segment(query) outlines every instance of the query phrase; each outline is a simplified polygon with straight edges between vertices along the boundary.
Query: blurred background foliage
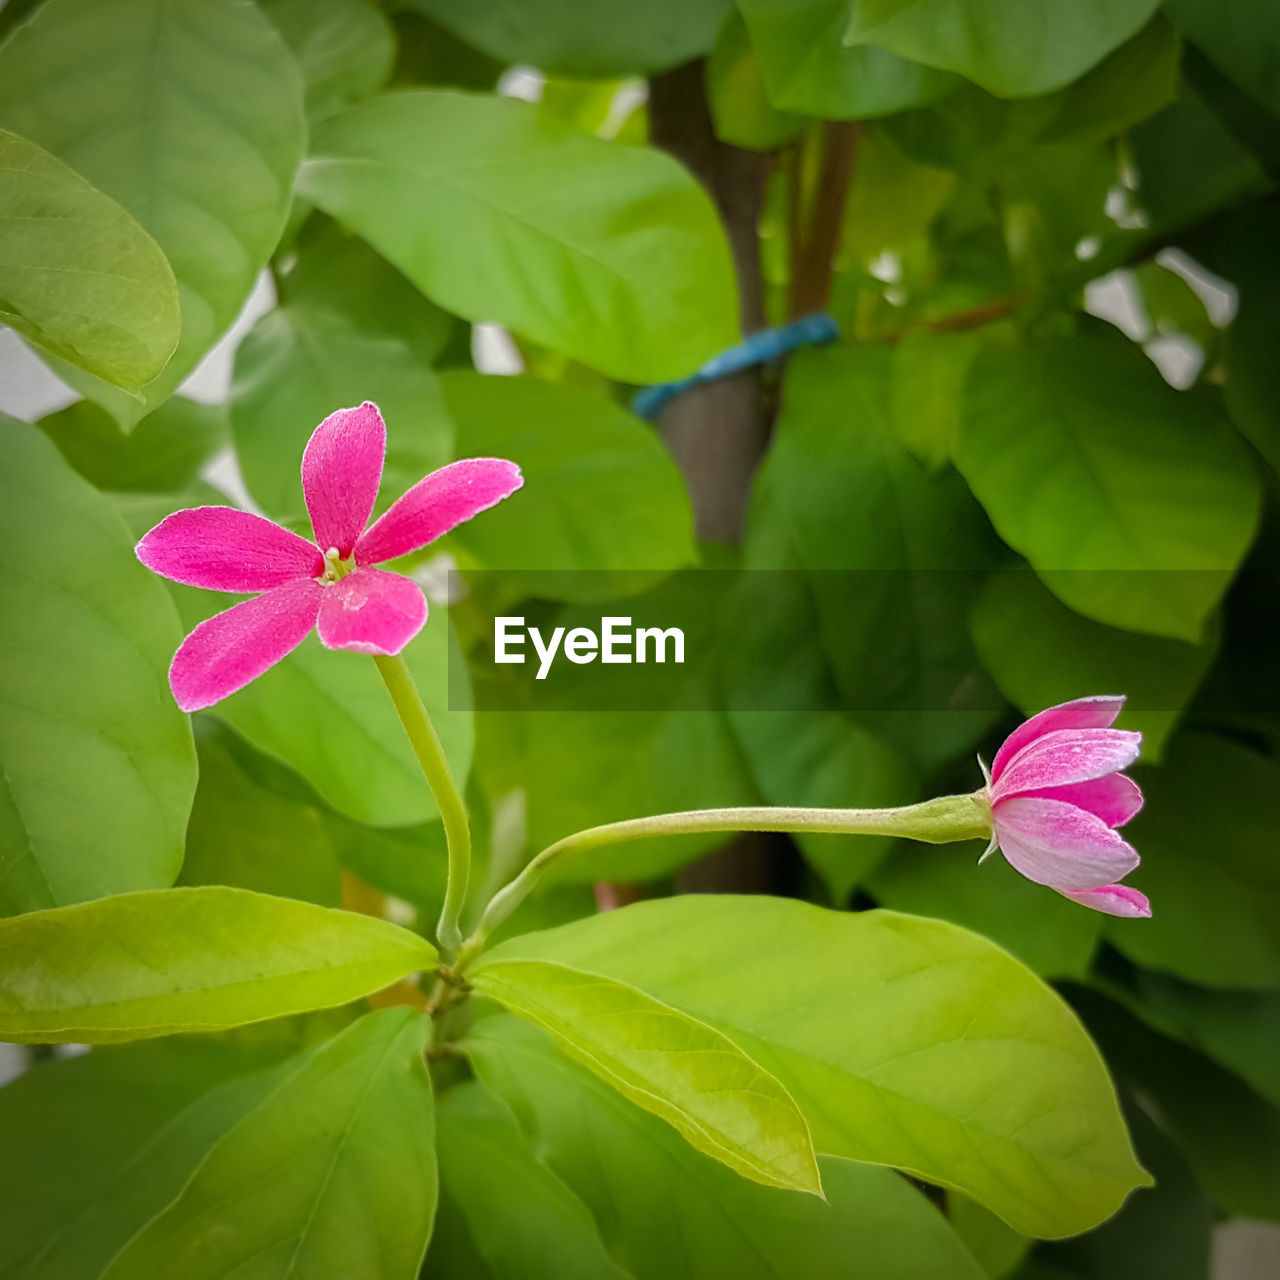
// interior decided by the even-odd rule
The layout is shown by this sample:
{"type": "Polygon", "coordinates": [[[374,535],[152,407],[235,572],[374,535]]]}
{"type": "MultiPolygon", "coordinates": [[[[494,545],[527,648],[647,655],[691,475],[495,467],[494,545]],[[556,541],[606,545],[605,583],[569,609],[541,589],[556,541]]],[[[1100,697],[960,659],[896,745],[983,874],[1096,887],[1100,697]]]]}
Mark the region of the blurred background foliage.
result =
{"type": "MultiPolygon", "coordinates": [[[[1124,724],[1146,731],[1146,810],[1131,827],[1153,921],[1097,917],[964,850],[835,837],[682,838],[599,853],[524,907],[525,929],[593,912],[592,882],[615,899],[697,890],[771,891],[856,910],[877,904],[968,925],[1062,986],[1108,1055],[1142,1157],[1159,1181],[1089,1236],[1035,1247],[959,1196],[942,1207],[990,1280],[1206,1278],[1215,1222],[1280,1219],[1280,679],[1275,650],[1280,422],[1280,7],[1264,0],[651,0],[9,0],[0,10],[0,315],[70,389],[34,431],[7,420],[0,513],[10,583],[0,739],[0,906],[8,914],[169,883],[237,885],[431,923],[444,887],[441,825],[371,665],[322,652],[314,638],[252,686],[188,725],[169,701],[163,672],[183,630],[227,601],[151,579],[128,555],[131,539],[172,509],[231,497],[279,520],[303,521],[297,459],[312,427],[334,407],[375,399],[390,425],[385,501],[451,457],[495,453],[525,469],[524,492],[407,567],[440,588],[444,563],[487,572],[407,652],[479,826],[478,903],[544,844],[579,827],[647,812],[727,804],[890,805],[979,783],[975,764],[1025,712],[1087,692],[1131,693],[1124,724]],[[713,709],[473,714],[457,701],[458,671],[485,650],[484,607],[549,616],[584,602],[528,571],[661,571],[676,592],[698,566],[788,569],[795,598],[737,605],[744,651],[703,654],[689,672],[713,709]],[[685,376],[745,334],[823,309],[840,324],[838,343],[680,395],[650,425],[627,408],[638,386],[685,376]],[[185,384],[254,293],[225,396],[185,384]],[[791,683],[819,701],[808,711],[741,709],[791,683]],[[897,570],[852,599],[831,570],[897,570]],[[53,229],[32,230],[32,202],[62,211],[53,229]]],[[[324,1029],[313,1019],[213,1047],[164,1042],[39,1068],[0,1096],[17,1157],[0,1165],[6,1218],[26,1185],[60,1183],[45,1216],[80,1222],[75,1245],[23,1210],[0,1242],[0,1275],[95,1276],[158,1191],[122,1169],[153,1140],[170,1183],[250,1104],[248,1079],[324,1029]],[[32,1118],[62,1080],[93,1122],[32,1118]]],[[[653,1132],[617,1132],[612,1193],[567,1145],[547,1155],[570,1198],[479,1085],[465,1085],[441,1109],[446,1195],[428,1274],[506,1276],[538,1231],[477,1245],[488,1141],[508,1152],[503,1193],[580,1244],[582,1275],[610,1275],[581,1214],[625,1222],[634,1275],[671,1272],[635,1205],[668,1177],[653,1132]]],[[[712,1252],[756,1193],[715,1173],[682,1229],[712,1252]]],[[[533,1044],[514,1113],[554,1111],[569,1088],[533,1044]]],[[[784,1225],[769,1222],[740,1275],[797,1254],[784,1225]]],[[[584,1077],[572,1086],[601,1134],[623,1123],[584,1077]]],[[[930,1264],[899,1254],[865,1273],[911,1277],[930,1264]]]]}

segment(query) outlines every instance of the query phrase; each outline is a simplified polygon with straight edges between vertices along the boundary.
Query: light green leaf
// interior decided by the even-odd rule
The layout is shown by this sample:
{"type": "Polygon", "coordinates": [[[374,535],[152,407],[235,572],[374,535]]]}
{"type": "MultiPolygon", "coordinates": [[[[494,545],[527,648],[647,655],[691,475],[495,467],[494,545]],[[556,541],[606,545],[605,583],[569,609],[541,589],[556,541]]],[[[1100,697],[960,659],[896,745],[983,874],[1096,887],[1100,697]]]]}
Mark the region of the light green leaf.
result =
{"type": "Polygon", "coordinates": [[[1136,962],[1207,986],[1255,989],[1280,986],[1280,938],[1274,926],[1280,912],[1280,866],[1274,856],[1274,797],[1280,793],[1280,771],[1273,762],[1228,739],[1209,734],[1183,734],[1174,740],[1161,767],[1139,770],[1136,776],[1145,793],[1144,809],[1125,834],[1144,857],[1137,883],[1152,901],[1153,918],[1127,931],[1107,921],[1107,940],[1136,962]]]}
{"type": "Polygon", "coordinates": [[[1195,642],[1255,534],[1261,489],[1254,469],[1211,397],[1171,389],[1139,349],[1118,336],[1056,339],[1019,350],[983,352],[972,366],[966,387],[956,462],[1006,542],[1028,558],[1053,592],[1079,613],[1114,626],[1195,642]]]}
{"type": "Polygon", "coordinates": [[[869,44],[928,65],[960,73],[996,94],[1008,97],[1029,97],[1053,91],[1078,77],[1137,32],[1155,12],[1160,0],[854,0],[844,41],[850,45],[869,44]]]}
{"type": "Polygon", "coordinates": [[[181,490],[197,482],[202,466],[225,444],[227,434],[225,409],[175,396],[140,421],[135,430],[126,436],[108,413],[90,400],[82,400],[41,419],[36,425],[54,442],[70,464],[99,489],[159,493],[181,490]]]}
{"type": "Polygon", "coordinates": [[[326,815],[318,806],[288,797],[259,784],[241,766],[234,753],[251,751],[246,744],[232,744],[232,735],[210,717],[197,722],[200,776],[187,833],[186,849],[179,883],[185,885],[225,885],[334,907],[340,902],[340,871],[326,815]]]}
{"type": "Polygon", "coordinates": [[[592,1214],[580,1198],[538,1157],[505,1106],[476,1081],[446,1091],[437,1107],[437,1140],[441,1172],[441,1205],[428,1264],[428,1272],[460,1280],[470,1274],[461,1260],[469,1253],[484,1260],[475,1271],[486,1276],[544,1274],[562,1280],[628,1280],[630,1273],[618,1266],[608,1254],[592,1214]]]}
{"type": "Polygon", "coordinates": [[[595,0],[586,6],[573,0],[470,0],[461,6],[449,0],[407,0],[411,7],[433,18],[470,44],[505,63],[531,64],[549,73],[595,80],[625,74],[647,74],[668,69],[707,52],[731,6],[730,0],[650,0],[640,7],[627,0],[595,0]]]}
{"type": "Polygon", "coordinates": [[[177,872],[197,772],[189,725],[171,699],[165,673],[181,636],[172,604],[158,581],[136,562],[128,529],[111,504],[72,471],[38,429],[0,416],[5,464],[0,470],[0,536],[8,569],[7,594],[0,624],[0,645],[5,655],[0,683],[0,914],[71,903],[105,894],[170,885],[177,872]]]}
{"type": "Polygon", "coordinates": [[[130,392],[157,377],[178,344],[182,318],[174,274],[159,246],[126,210],[48,152],[25,139],[0,128],[0,319],[44,350],[130,392]]]}
{"type": "Polygon", "coordinates": [[[467,372],[448,372],[439,378],[446,408],[454,428],[456,456],[498,456],[516,461],[525,475],[525,491],[461,527],[450,537],[484,568],[511,571],[512,580],[539,595],[575,599],[592,584],[570,572],[560,577],[545,571],[611,571],[611,589],[622,591],[628,579],[623,571],[636,571],[636,583],[652,583],[656,572],[678,569],[694,561],[693,520],[686,489],[676,466],[654,432],[603,395],[529,378],[489,377],[467,372]]]}
{"type": "Polygon", "coordinates": [[[846,914],[770,897],[690,896],[639,903],[549,931],[510,940],[489,953],[487,964],[544,961],[619,981],[721,1029],[792,1092],[812,1127],[817,1151],[898,1167],[971,1196],[1026,1234],[1053,1237],[1084,1231],[1110,1215],[1145,1176],[1134,1158],[1103,1061],[1062,1001],[1023,965],[984,939],[952,925],[884,912],[846,914]]]}
{"type": "Polygon", "coordinates": [[[950,461],[960,429],[960,408],[964,384],[969,368],[979,349],[979,341],[969,334],[939,336],[923,334],[907,338],[894,346],[890,395],[890,419],[894,433],[907,449],[930,470],[937,470],[950,461]]]}
{"type": "Polygon", "coordinates": [[[847,1280],[852,1272],[880,1280],[977,1280],[981,1273],[940,1214],[920,1193],[891,1171],[830,1157],[820,1159],[826,1203],[809,1196],[786,1196],[747,1181],[689,1147],[669,1127],[634,1106],[567,1059],[534,1028],[509,1017],[493,1017],[479,1022],[463,1043],[483,1081],[508,1103],[537,1151],[591,1209],[612,1252],[638,1280],[694,1280],[731,1275],[739,1280],[774,1280],[783,1275],[808,1280],[847,1280]]]}
{"type": "Polygon", "coordinates": [[[233,1274],[267,1277],[305,1276],[320,1280],[345,1280],[359,1276],[410,1277],[416,1275],[430,1235],[437,1190],[431,1086],[422,1057],[430,1023],[406,1008],[369,1013],[307,1058],[267,1098],[214,1146],[173,1203],[128,1243],[103,1274],[103,1280],[149,1280],[161,1274],[172,1280],[221,1280],[233,1274]]]}
{"type": "Polygon", "coordinates": [[[540,960],[501,959],[496,951],[471,970],[468,978],[475,989],[494,998],[549,1033],[563,1049],[638,1106],[661,1117],[679,1131],[691,1145],[745,1177],[764,1185],[822,1194],[820,1179],[807,1124],[786,1089],[727,1037],[706,1024],[627,985],[599,975],[540,960]]]}
{"type": "Polygon", "coordinates": [[[181,342],[161,376],[146,387],[143,404],[74,369],[65,375],[78,389],[107,408],[126,429],[171,394],[235,317],[285,225],[294,174],[304,146],[301,85],[294,61],[271,25],[255,6],[234,0],[49,0],[0,48],[0,124],[29,138],[65,161],[139,220],[170,259],[183,308],[181,342]]]}
{"type": "Polygon", "coordinates": [[[873,47],[848,48],[843,44],[853,0],[742,0],[739,5],[755,48],[770,99],[777,108],[826,118],[859,119],[888,115],[935,101],[960,84],[955,78],[873,47]]]}
{"type": "Polygon", "coordinates": [[[388,18],[370,0],[259,0],[260,7],[281,35],[297,61],[305,83],[308,115],[316,119],[378,92],[390,74],[396,51],[395,35],[388,18]]]}
{"type": "Polygon", "coordinates": [[[23,1043],[71,1042],[106,1043],[193,1031],[209,1031],[342,1004],[381,989],[407,974],[434,967],[436,952],[427,940],[382,920],[233,888],[197,887],[123,894],[80,905],[41,911],[0,921],[0,1038],[23,1043]]]}
{"type": "Polygon", "coordinates": [[[129,1237],[174,1198],[211,1145],[269,1092],[277,1080],[278,1063],[298,1045],[279,1037],[258,1043],[229,1043],[192,1037],[154,1041],[109,1049],[36,1067],[0,1091],[0,1123],[4,1128],[7,1158],[0,1168],[0,1269],[7,1280],[98,1280],[107,1263],[129,1237]]]}
{"type": "Polygon", "coordinates": [[[1025,879],[998,855],[978,867],[981,844],[930,846],[903,841],[889,860],[872,869],[865,886],[879,904],[899,911],[946,920],[991,939],[1045,978],[1085,977],[1100,936],[1102,916],[1025,879]]]}
{"type": "Polygon", "coordinates": [[[707,62],[706,75],[706,92],[717,138],[740,148],[768,151],[793,140],[808,124],[804,116],[776,109],[769,100],[762,76],[759,57],[752,47],[741,14],[735,9],[726,21],[707,62]]]}
{"type": "Polygon", "coordinates": [[[1129,699],[1119,726],[1144,733],[1143,759],[1158,762],[1166,741],[1215,656],[1216,637],[1199,646],[1181,641],[1117,630],[1078,615],[1053,596],[1031,571],[998,572],[989,579],[974,604],[970,624],[979,656],[1005,695],[1027,716],[1046,707],[1108,689],[1124,693],[1129,699]]]}
{"type": "Polygon", "coordinates": [[[300,193],[358,232],[440,305],[472,321],[494,321],[619,379],[642,382],[685,376],[736,339],[736,291],[727,244],[709,199],[692,177],[668,156],[652,150],[609,143],[540,119],[536,107],[519,101],[444,91],[412,91],[384,96],[324,122],[315,132],[312,155],[300,175],[300,193]]]}
{"type": "Polygon", "coordinates": [[[1184,35],[1198,46],[1218,68],[1238,86],[1272,112],[1280,115],[1280,11],[1268,0],[1236,0],[1228,6],[1219,6],[1207,0],[1163,0],[1163,8],[1184,35]]]}

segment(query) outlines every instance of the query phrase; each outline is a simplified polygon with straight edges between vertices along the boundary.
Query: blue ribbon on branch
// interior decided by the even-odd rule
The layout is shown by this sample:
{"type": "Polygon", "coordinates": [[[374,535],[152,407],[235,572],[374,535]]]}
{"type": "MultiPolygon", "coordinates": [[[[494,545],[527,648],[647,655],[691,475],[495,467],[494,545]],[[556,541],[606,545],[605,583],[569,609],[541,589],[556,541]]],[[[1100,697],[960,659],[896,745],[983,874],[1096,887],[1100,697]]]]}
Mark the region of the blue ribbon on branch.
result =
{"type": "Polygon", "coordinates": [[[631,408],[637,416],[652,421],[666,402],[691,387],[721,379],[756,365],[768,363],[787,353],[803,346],[827,343],[838,337],[839,329],[834,319],[827,313],[819,313],[801,318],[786,325],[765,330],[752,335],[739,344],[715,356],[694,374],[682,380],[655,385],[639,390],[632,399],[631,408]]]}

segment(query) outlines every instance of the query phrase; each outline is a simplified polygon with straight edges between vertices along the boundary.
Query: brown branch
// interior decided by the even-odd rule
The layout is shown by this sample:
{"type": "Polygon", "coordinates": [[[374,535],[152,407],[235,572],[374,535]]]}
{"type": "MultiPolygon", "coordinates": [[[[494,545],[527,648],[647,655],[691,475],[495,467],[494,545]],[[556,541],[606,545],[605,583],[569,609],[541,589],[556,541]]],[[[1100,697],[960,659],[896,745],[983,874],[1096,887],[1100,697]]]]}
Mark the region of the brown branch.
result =
{"type": "Polygon", "coordinates": [[[930,321],[917,324],[879,336],[875,341],[892,344],[909,337],[926,334],[942,334],[968,331],[1011,316],[1025,303],[1027,299],[1015,298],[1002,298],[988,301],[965,310],[930,321]]]}
{"type": "Polygon", "coordinates": [[[825,310],[830,296],[834,260],[839,246],[845,208],[852,181],[857,148],[862,127],[860,121],[823,123],[818,178],[807,229],[800,242],[798,257],[792,261],[788,309],[791,318],[825,310]]]}

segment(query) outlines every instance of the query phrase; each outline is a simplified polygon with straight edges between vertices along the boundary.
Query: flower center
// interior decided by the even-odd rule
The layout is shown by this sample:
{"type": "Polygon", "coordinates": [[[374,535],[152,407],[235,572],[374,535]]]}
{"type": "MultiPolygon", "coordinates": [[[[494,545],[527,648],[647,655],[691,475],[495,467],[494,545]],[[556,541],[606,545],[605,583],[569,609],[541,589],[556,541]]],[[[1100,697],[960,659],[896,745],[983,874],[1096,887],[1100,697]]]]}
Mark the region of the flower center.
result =
{"type": "Polygon", "coordinates": [[[331,585],[339,581],[353,571],[356,567],[354,555],[342,559],[338,547],[330,547],[324,554],[324,572],[315,580],[323,585],[331,585]]]}

